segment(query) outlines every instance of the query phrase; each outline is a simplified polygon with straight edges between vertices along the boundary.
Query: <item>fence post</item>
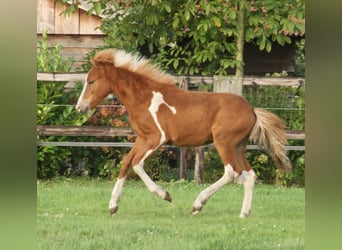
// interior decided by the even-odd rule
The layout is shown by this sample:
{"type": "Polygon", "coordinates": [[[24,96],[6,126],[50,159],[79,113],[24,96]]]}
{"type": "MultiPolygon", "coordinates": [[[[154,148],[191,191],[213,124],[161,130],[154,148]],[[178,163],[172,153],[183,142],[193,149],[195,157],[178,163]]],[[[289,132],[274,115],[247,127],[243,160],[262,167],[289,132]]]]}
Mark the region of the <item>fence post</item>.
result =
{"type": "MultiPolygon", "coordinates": [[[[187,163],[186,154],[188,149],[186,148],[182,148],[181,146],[180,150],[179,159],[179,178],[182,179],[186,179],[187,175],[187,163]]],[[[187,79],[183,76],[182,75],[179,79],[179,88],[183,89],[188,90],[188,83],[187,79]]]]}
{"type": "Polygon", "coordinates": [[[234,93],[240,95],[242,95],[243,78],[232,76],[213,76],[213,92],[229,92],[234,93]]]}
{"type": "Polygon", "coordinates": [[[203,147],[196,147],[195,150],[195,158],[194,175],[194,179],[197,184],[202,184],[203,182],[203,156],[204,150],[203,152],[203,147]]]}

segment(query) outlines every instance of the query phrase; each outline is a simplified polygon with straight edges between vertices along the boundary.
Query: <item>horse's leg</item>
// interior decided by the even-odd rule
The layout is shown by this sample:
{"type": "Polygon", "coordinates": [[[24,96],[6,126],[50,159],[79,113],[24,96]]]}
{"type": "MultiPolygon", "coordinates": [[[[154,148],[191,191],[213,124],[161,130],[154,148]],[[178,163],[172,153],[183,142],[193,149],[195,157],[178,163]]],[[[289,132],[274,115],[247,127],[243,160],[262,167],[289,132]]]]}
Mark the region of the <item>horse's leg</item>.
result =
{"type": "Polygon", "coordinates": [[[135,145],[129,153],[124,159],[121,167],[119,176],[117,181],[113,189],[111,197],[109,204],[109,209],[111,215],[115,214],[118,208],[118,202],[120,198],[122,190],[123,185],[129,169],[132,165],[134,170],[143,181],[150,191],[155,193],[162,198],[166,200],[171,202],[171,198],[168,192],[165,192],[161,187],[154,183],[150,177],[146,173],[143,167],[145,159],[151,155],[159,146],[158,143],[148,142],[139,138],[137,138],[135,145]]]}
{"type": "Polygon", "coordinates": [[[228,138],[220,136],[220,133],[213,133],[214,137],[214,143],[224,165],[224,173],[222,177],[216,182],[201,192],[195,201],[193,207],[192,213],[195,214],[199,213],[206,202],[214,193],[233,180],[239,175],[235,170],[239,164],[237,156],[236,146],[234,146],[234,142],[228,138]]]}
{"type": "Polygon", "coordinates": [[[125,181],[129,168],[131,165],[132,158],[135,153],[135,145],[128,154],[124,157],[123,161],[118,178],[114,187],[111,194],[111,198],[109,202],[109,207],[110,215],[112,215],[116,213],[118,208],[118,204],[122,191],[123,185],[125,181]]]}
{"type": "Polygon", "coordinates": [[[170,202],[172,201],[171,197],[168,192],[165,191],[159,186],[148,176],[143,167],[144,163],[144,161],[141,161],[140,163],[134,166],[133,167],[133,168],[136,173],[143,181],[149,190],[150,192],[154,193],[163,199],[170,202]]]}
{"type": "Polygon", "coordinates": [[[246,158],[245,154],[245,150],[247,143],[247,139],[242,145],[238,146],[238,153],[239,161],[244,167],[244,169],[241,174],[235,181],[240,184],[244,184],[244,196],[241,211],[239,217],[242,218],[249,217],[250,213],[252,202],[254,188],[256,177],[256,175],[246,158]]]}
{"type": "Polygon", "coordinates": [[[230,164],[226,164],[228,165],[225,165],[224,175],[216,182],[201,192],[195,201],[193,205],[192,214],[196,214],[200,212],[203,206],[212,195],[221,188],[228,183],[234,179],[234,172],[233,168],[230,164]]]}
{"type": "Polygon", "coordinates": [[[256,175],[252,168],[248,171],[243,171],[240,178],[242,178],[242,180],[244,187],[244,196],[241,211],[239,217],[242,218],[248,217],[250,214],[250,213],[252,202],[254,188],[256,177],[256,175]]]}
{"type": "MultiPolygon", "coordinates": [[[[157,148],[146,150],[146,148],[141,150],[141,153],[144,153],[142,154],[138,154],[132,162],[133,166],[133,169],[138,176],[140,177],[147,187],[150,192],[154,193],[163,199],[168,201],[170,202],[172,201],[170,196],[168,192],[165,191],[152,180],[145,171],[143,167],[145,159],[151,155],[159,146],[155,147],[157,148]]],[[[144,146],[146,146],[145,143],[144,146]]],[[[147,147],[150,148],[152,147],[147,147]]]]}

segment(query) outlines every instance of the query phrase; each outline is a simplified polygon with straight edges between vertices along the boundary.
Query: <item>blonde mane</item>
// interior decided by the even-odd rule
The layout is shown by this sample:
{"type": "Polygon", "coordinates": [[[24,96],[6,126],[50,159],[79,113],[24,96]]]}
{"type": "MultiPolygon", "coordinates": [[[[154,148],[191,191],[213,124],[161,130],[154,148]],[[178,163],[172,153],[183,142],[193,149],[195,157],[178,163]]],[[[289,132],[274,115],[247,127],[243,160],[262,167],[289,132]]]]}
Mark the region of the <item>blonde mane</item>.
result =
{"type": "Polygon", "coordinates": [[[103,62],[112,63],[115,67],[125,69],[131,72],[139,75],[144,76],[153,80],[161,83],[172,84],[175,82],[173,76],[172,76],[161,70],[155,65],[154,65],[148,60],[142,57],[137,56],[126,52],[122,50],[112,49],[107,49],[99,52],[94,56],[93,61],[96,65],[96,62],[103,62]]]}

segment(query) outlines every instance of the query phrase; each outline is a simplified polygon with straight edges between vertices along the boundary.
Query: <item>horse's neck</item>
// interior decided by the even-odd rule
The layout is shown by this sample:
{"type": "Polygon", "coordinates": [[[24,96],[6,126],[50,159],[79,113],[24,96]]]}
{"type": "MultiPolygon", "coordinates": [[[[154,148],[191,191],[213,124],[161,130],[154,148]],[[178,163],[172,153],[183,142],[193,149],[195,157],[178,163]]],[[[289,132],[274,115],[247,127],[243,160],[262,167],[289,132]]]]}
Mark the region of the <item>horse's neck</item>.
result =
{"type": "Polygon", "coordinates": [[[130,114],[141,112],[145,111],[137,107],[145,107],[146,112],[148,109],[149,104],[150,106],[152,95],[152,91],[158,91],[163,87],[159,84],[149,79],[131,74],[127,72],[121,72],[119,78],[115,80],[113,91],[115,95],[119,98],[122,103],[127,109],[130,114]]]}

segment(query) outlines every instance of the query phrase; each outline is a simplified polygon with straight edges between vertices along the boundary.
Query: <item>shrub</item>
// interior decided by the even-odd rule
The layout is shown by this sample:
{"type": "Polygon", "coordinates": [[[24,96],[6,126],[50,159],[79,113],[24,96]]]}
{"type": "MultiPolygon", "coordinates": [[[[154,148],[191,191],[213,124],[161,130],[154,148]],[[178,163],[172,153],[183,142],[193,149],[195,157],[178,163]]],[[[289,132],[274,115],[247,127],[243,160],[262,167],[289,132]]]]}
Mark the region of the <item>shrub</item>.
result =
{"type": "MultiPolygon", "coordinates": [[[[67,82],[46,82],[38,81],[37,88],[37,125],[50,125],[48,124],[62,125],[80,123],[84,123],[85,117],[77,113],[73,106],[64,107],[66,103],[73,102],[76,96],[76,92],[77,90],[66,93],[64,90],[64,86],[67,82]],[[59,105],[63,103],[63,107],[59,105]]],[[[37,174],[38,178],[50,178],[55,176],[60,173],[70,165],[69,160],[71,156],[71,152],[69,148],[55,147],[37,147],[37,174]]],[[[42,36],[42,40],[38,41],[40,45],[40,50],[37,54],[37,70],[40,72],[66,72],[70,71],[74,61],[73,58],[64,59],[61,54],[62,46],[58,45],[50,47],[48,45],[46,32],[44,32],[42,36]]],[[[56,140],[56,137],[52,136],[45,138],[38,136],[37,139],[48,141],[56,140]]]]}

